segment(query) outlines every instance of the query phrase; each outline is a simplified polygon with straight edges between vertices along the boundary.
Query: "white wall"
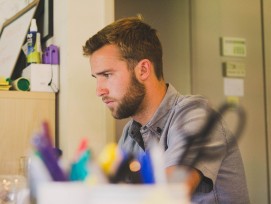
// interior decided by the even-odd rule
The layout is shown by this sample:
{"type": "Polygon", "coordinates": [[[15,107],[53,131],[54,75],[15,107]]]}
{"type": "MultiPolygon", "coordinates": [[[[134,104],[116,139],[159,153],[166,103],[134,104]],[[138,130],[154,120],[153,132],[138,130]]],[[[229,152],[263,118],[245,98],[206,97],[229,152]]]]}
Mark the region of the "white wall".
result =
{"type": "Polygon", "coordinates": [[[60,147],[64,153],[64,158],[71,158],[75,151],[81,139],[87,137],[90,145],[95,153],[99,152],[107,142],[112,141],[114,137],[114,122],[109,112],[98,97],[95,94],[95,81],[91,76],[88,58],[82,56],[82,47],[85,43],[85,41],[103,27],[114,20],[114,5],[112,0],[81,0],[80,2],[71,0],[58,0],[54,2],[54,37],[49,41],[60,47],[60,91],[58,97],[58,134],[60,147]]]}
{"type": "Polygon", "coordinates": [[[17,13],[19,11],[25,7],[28,3],[32,1],[33,0],[0,0],[0,30],[5,20],[6,20],[17,13]]]}

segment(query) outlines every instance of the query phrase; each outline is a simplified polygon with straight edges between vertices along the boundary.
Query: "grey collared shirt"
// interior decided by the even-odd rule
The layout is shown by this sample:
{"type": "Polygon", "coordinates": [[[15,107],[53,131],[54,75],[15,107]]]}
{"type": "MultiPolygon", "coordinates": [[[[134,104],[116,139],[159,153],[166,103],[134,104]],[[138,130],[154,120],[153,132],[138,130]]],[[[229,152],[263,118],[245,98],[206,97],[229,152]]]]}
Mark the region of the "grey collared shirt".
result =
{"type": "MultiPolygon", "coordinates": [[[[153,141],[157,141],[160,146],[164,149],[164,153],[165,167],[173,166],[178,164],[186,147],[187,137],[199,131],[206,121],[208,114],[211,109],[207,101],[204,97],[195,95],[185,96],[179,94],[172,85],[168,84],[168,88],[166,94],[159,107],[149,122],[144,126],[134,125],[138,122],[132,120],[128,122],[124,128],[122,136],[119,141],[120,148],[126,151],[136,154],[142,153],[149,149],[153,141]],[[138,134],[139,130],[142,135],[138,134]]],[[[208,142],[204,146],[206,153],[215,154],[215,157],[211,159],[206,156],[201,158],[194,167],[200,171],[204,177],[196,192],[192,197],[193,202],[214,203],[249,203],[248,195],[243,165],[240,153],[236,143],[228,144],[232,136],[221,119],[216,127],[210,136],[208,142]]],[[[183,161],[182,165],[190,165],[200,145],[194,144],[183,161]]]]}

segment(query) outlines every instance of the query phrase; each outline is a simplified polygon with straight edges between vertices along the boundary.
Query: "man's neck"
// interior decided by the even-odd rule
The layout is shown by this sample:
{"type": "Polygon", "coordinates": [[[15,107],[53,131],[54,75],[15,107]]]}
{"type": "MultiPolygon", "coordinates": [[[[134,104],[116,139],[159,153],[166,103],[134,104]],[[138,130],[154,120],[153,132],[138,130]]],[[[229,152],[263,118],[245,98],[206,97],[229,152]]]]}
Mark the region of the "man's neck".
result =
{"type": "Polygon", "coordinates": [[[132,116],[133,119],[138,122],[142,125],[144,126],[145,125],[149,122],[159,107],[165,95],[167,90],[167,86],[164,81],[160,81],[162,82],[158,83],[150,88],[148,89],[146,89],[146,95],[138,112],[136,115],[132,116]]]}

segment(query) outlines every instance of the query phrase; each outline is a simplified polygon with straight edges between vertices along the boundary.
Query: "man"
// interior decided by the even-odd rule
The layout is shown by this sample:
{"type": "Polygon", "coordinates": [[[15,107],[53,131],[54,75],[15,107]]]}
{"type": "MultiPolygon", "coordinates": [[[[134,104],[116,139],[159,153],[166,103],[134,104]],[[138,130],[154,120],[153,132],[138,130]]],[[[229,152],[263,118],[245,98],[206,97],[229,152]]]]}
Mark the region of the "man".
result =
{"type": "MultiPolygon", "coordinates": [[[[200,147],[197,143],[193,144],[180,165],[180,159],[186,147],[187,137],[196,133],[202,128],[211,109],[207,100],[199,96],[184,96],[178,93],[172,85],[166,83],[163,76],[162,53],[162,47],[155,30],[138,18],[132,17],[118,20],[102,29],[88,40],[83,47],[84,55],[89,56],[92,76],[97,79],[97,94],[111,111],[114,118],[121,119],[130,117],[131,119],[125,127],[119,145],[122,149],[137,154],[148,150],[153,140],[157,141],[164,150],[166,172],[171,175],[179,165],[190,167],[197,151],[200,147]]],[[[202,157],[191,169],[187,181],[193,202],[206,203],[249,203],[243,166],[238,147],[235,143],[228,144],[231,136],[220,120],[204,147],[207,153],[214,152],[215,158],[202,157]]]]}

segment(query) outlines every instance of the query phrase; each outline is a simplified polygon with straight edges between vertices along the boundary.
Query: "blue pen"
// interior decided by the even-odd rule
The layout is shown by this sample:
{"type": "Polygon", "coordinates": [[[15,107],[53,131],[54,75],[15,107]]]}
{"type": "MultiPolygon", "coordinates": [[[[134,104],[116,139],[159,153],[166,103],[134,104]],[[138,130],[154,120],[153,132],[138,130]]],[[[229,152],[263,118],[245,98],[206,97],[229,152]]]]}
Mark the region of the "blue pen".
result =
{"type": "Polygon", "coordinates": [[[155,182],[153,167],[152,162],[151,156],[149,151],[147,151],[143,154],[139,155],[139,161],[141,165],[141,167],[140,171],[143,182],[143,183],[148,184],[154,184],[155,182]]]}

